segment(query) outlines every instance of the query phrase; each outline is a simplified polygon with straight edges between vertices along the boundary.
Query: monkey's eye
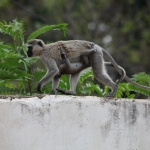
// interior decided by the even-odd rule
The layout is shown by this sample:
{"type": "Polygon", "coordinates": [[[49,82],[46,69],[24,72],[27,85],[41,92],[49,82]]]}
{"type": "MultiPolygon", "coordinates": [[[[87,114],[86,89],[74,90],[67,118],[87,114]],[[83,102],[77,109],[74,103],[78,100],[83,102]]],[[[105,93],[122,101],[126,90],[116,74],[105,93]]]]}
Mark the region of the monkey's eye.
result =
{"type": "Polygon", "coordinates": [[[43,47],[43,45],[41,41],[38,41],[38,45],[42,47],[43,47]]]}

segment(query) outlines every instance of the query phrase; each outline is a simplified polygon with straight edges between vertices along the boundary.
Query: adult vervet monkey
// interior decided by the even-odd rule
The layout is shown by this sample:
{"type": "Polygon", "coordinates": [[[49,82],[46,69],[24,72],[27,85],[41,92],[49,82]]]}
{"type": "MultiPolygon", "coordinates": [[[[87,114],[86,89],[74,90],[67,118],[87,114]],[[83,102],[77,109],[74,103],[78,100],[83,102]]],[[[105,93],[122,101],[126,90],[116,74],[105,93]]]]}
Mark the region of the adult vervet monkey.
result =
{"type": "MultiPolygon", "coordinates": [[[[105,85],[111,87],[112,91],[110,95],[109,96],[113,98],[117,90],[117,84],[112,81],[112,80],[107,73],[106,70],[104,59],[105,57],[109,62],[113,63],[112,64],[118,72],[122,75],[122,70],[114,60],[108,52],[101,47],[95,44],[94,43],[94,47],[92,42],[91,42],[79,40],[63,41],[59,41],[55,43],[49,44],[46,45],[42,40],[38,39],[33,39],[28,42],[28,51],[27,53],[29,57],[39,56],[47,68],[47,72],[46,74],[40,81],[37,88],[39,92],[40,92],[44,84],[48,82],[49,80],[53,79],[53,86],[58,86],[58,79],[55,79],[59,73],[59,68],[58,68],[62,63],[61,52],[65,53],[65,54],[67,58],[72,63],[81,61],[81,55],[85,53],[93,48],[97,51],[88,56],[89,62],[90,60],[90,65],[92,68],[95,78],[105,85]]],[[[125,76],[125,80],[134,85],[144,89],[150,90],[150,87],[144,86],[143,86],[132,81],[129,77],[125,76]]],[[[77,83],[79,76],[80,71],[76,73],[72,74],[71,75],[71,79],[73,78],[74,83],[77,83]]]]}
{"type": "MultiPolygon", "coordinates": [[[[82,55],[81,53],[81,60],[78,62],[70,63],[68,59],[66,58],[66,54],[62,51],[60,51],[60,55],[63,63],[61,63],[58,65],[59,73],[54,76],[53,79],[52,86],[52,90],[51,94],[55,94],[56,92],[56,90],[64,94],[72,94],[70,95],[76,94],[76,87],[77,85],[80,72],[84,69],[91,66],[89,60],[88,56],[93,53],[96,52],[96,49],[93,49],[91,46],[91,49],[86,51],[85,53],[84,51],[82,55]],[[60,89],[58,89],[59,79],[60,78],[62,74],[70,74],[70,89],[69,91],[65,91],[60,89]]],[[[32,50],[31,52],[32,46],[30,45],[28,45],[28,51],[27,53],[30,58],[33,55],[32,50]]],[[[119,67],[122,69],[122,77],[117,81],[119,81],[123,80],[126,74],[123,68],[119,67]]],[[[109,62],[105,62],[105,65],[107,66],[111,66],[113,65],[109,62]]],[[[40,92],[41,92],[40,88],[40,84],[38,84],[38,86],[37,90],[40,92]]],[[[37,43],[40,45],[41,47],[41,43],[37,43]]]]}

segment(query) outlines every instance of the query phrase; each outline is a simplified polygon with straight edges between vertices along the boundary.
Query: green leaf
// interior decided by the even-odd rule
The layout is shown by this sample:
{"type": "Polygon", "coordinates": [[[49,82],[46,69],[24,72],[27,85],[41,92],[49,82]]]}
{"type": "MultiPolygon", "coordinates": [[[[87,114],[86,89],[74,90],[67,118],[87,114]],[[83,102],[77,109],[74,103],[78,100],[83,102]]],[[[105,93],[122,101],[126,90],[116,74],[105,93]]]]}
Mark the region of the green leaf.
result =
{"type": "Polygon", "coordinates": [[[91,68],[82,73],[80,77],[79,82],[81,84],[88,78],[92,78],[92,81],[94,79],[93,72],[92,74],[91,68]]]}
{"type": "Polygon", "coordinates": [[[52,25],[47,25],[42,27],[35,31],[31,33],[27,39],[27,41],[28,41],[37,37],[42,34],[51,30],[52,30],[60,29],[63,33],[65,36],[66,34],[67,27],[66,29],[67,24],[63,23],[64,24],[52,25]]]}
{"type": "Polygon", "coordinates": [[[102,89],[100,89],[99,85],[96,84],[96,85],[91,82],[88,81],[89,85],[90,84],[92,91],[94,91],[99,95],[97,96],[103,97],[102,89]]]}
{"type": "Polygon", "coordinates": [[[140,84],[150,86],[150,75],[143,72],[136,74],[133,75],[132,80],[139,83],[140,84]]]}
{"type": "Polygon", "coordinates": [[[24,80],[31,77],[32,76],[25,71],[21,70],[14,66],[8,65],[10,64],[2,63],[1,64],[0,68],[0,72],[1,76],[0,74],[0,79],[4,80],[5,79],[17,79],[19,80],[22,79],[20,80],[24,79],[24,80]]]}
{"type": "Polygon", "coordinates": [[[128,86],[130,89],[130,91],[134,91],[140,93],[149,97],[150,97],[150,91],[143,89],[142,89],[131,84],[128,85],[128,86]]]}
{"type": "Polygon", "coordinates": [[[15,20],[14,20],[8,24],[4,21],[5,22],[0,22],[0,32],[4,34],[7,34],[13,37],[14,40],[18,39],[22,39],[23,38],[24,30],[24,25],[22,21],[19,22],[16,18],[15,20]]]}
{"type": "Polygon", "coordinates": [[[135,94],[132,94],[127,97],[129,99],[135,98],[135,94]]]}

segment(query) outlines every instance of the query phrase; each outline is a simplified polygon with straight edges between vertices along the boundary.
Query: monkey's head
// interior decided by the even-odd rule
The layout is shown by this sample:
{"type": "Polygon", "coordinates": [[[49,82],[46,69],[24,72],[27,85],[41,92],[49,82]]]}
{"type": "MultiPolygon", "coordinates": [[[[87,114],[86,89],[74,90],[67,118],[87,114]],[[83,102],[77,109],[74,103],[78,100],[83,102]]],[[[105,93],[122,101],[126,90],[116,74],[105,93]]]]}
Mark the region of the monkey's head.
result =
{"type": "Polygon", "coordinates": [[[28,49],[27,53],[28,57],[40,56],[44,48],[45,44],[42,40],[38,39],[33,39],[29,41],[28,44],[28,49]]]}

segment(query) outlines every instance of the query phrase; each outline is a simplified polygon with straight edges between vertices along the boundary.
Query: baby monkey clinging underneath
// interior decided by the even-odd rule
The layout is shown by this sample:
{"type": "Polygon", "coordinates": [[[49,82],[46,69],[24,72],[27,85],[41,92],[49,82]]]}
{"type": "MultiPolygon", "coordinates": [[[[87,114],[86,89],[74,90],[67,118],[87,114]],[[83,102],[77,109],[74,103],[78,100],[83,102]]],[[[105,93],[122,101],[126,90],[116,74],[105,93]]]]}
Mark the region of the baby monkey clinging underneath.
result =
{"type": "MultiPolygon", "coordinates": [[[[90,62],[89,66],[91,66],[94,74],[95,78],[105,85],[111,87],[112,91],[110,95],[109,96],[113,98],[117,90],[117,84],[113,82],[109,75],[107,74],[105,65],[104,58],[112,64],[119,73],[121,76],[123,73],[123,71],[114,60],[108,52],[101,47],[91,42],[79,40],[63,41],[59,41],[55,43],[49,44],[46,45],[42,40],[38,39],[33,39],[28,42],[28,49],[27,53],[29,57],[40,56],[41,59],[47,68],[47,72],[45,76],[42,78],[38,84],[38,91],[42,91],[41,90],[44,84],[48,82],[49,80],[53,79],[53,89],[56,89],[58,85],[59,81],[58,76],[57,76],[60,72],[59,68],[63,63],[61,55],[62,51],[65,54],[67,59],[72,63],[79,63],[85,58],[81,58],[83,54],[94,48],[96,51],[90,55],[86,56],[88,61],[90,62]]],[[[71,80],[72,84],[77,84],[80,72],[79,69],[77,72],[71,73],[71,80]]],[[[125,77],[122,77],[126,80],[132,84],[141,88],[145,89],[150,90],[150,87],[140,85],[134,82],[129,78],[125,75],[125,71],[124,73],[125,77]]],[[[83,69],[81,68],[82,71],[85,67],[83,69]]],[[[67,74],[67,69],[66,72],[67,74]]]]}

